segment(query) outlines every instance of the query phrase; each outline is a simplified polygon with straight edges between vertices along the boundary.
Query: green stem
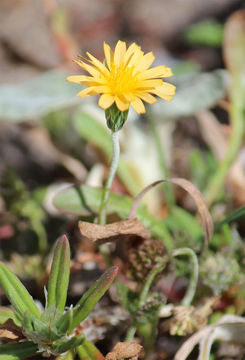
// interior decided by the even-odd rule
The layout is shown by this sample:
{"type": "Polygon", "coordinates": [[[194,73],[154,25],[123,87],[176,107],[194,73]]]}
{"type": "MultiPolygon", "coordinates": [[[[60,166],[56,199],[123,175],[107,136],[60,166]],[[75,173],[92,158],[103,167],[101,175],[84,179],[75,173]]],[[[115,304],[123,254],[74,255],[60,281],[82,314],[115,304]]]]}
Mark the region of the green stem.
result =
{"type": "Polygon", "coordinates": [[[142,307],[145,303],[147,299],[147,297],[153,282],[157,275],[161,272],[162,272],[166,265],[169,260],[169,256],[165,256],[162,260],[162,261],[157,264],[151,271],[147,278],[144,286],[141,292],[138,305],[138,309],[142,308],[142,307]]]}
{"type": "MultiPolygon", "coordinates": [[[[98,219],[98,224],[103,225],[107,224],[106,223],[106,207],[109,197],[110,191],[114,177],[116,173],[118,165],[120,154],[119,132],[117,131],[113,131],[111,132],[112,144],[112,158],[108,176],[103,190],[98,219]]],[[[100,245],[99,249],[104,259],[107,266],[111,266],[111,262],[109,253],[109,249],[107,244],[102,244],[104,245],[100,245]]]]}
{"type": "Polygon", "coordinates": [[[109,195],[111,187],[118,165],[120,153],[119,135],[119,131],[113,132],[112,130],[111,134],[112,140],[112,159],[110,167],[109,172],[104,188],[101,201],[99,214],[98,223],[103,226],[106,222],[106,207],[109,197],[109,195]]]}
{"type": "Polygon", "coordinates": [[[195,295],[197,287],[199,269],[197,256],[193,250],[189,248],[181,248],[174,250],[172,253],[172,257],[180,256],[185,255],[189,256],[192,263],[192,271],[187,290],[184,297],[181,302],[182,307],[183,306],[190,306],[191,303],[195,295]]]}
{"type": "MultiPolygon", "coordinates": [[[[166,163],[162,146],[161,140],[155,119],[153,114],[149,107],[148,106],[147,113],[147,120],[152,132],[158,156],[158,159],[161,171],[162,171],[163,177],[165,179],[169,177],[169,171],[166,163]]],[[[164,193],[166,201],[168,208],[170,208],[174,205],[175,201],[172,185],[168,183],[163,183],[164,193]]]]}
{"type": "Polygon", "coordinates": [[[125,339],[125,342],[132,342],[132,341],[134,338],[136,331],[136,327],[133,325],[131,325],[127,332],[125,339]]]}
{"type": "MultiPolygon", "coordinates": [[[[173,257],[185,255],[190,257],[192,264],[192,271],[187,290],[185,295],[181,302],[181,306],[190,306],[191,303],[195,295],[197,286],[198,276],[198,262],[197,257],[193,250],[189,248],[180,248],[173,251],[168,255],[167,255],[154,267],[150,273],[147,278],[144,286],[140,294],[137,310],[141,309],[144,305],[147,299],[150,289],[155,278],[159,273],[163,271],[168,261],[173,257]]],[[[132,324],[129,329],[126,336],[125,341],[130,343],[133,339],[136,331],[136,327],[132,324]]]]}
{"type": "Polygon", "coordinates": [[[231,105],[230,116],[232,120],[232,131],[229,144],[225,157],[219,166],[217,171],[211,181],[206,191],[206,201],[209,206],[215,201],[221,190],[225,181],[227,173],[232,165],[238,154],[242,144],[244,133],[244,109],[243,100],[240,94],[242,91],[240,84],[241,80],[237,79],[234,83],[234,87],[231,91],[231,105]]]}
{"type": "MultiPolygon", "coordinates": [[[[153,282],[156,276],[164,269],[166,265],[169,260],[169,255],[163,258],[162,261],[157,264],[151,271],[147,278],[144,286],[142,290],[140,295],[138,304],[137,309],[138,311],[144,305],[147,299],[147,297],[153,282]]],[[[131,342],[133,339],[136,331],[136,327],[133,325],[131,325],[127,333],[125,340],[127,342],[131,342]]]]}

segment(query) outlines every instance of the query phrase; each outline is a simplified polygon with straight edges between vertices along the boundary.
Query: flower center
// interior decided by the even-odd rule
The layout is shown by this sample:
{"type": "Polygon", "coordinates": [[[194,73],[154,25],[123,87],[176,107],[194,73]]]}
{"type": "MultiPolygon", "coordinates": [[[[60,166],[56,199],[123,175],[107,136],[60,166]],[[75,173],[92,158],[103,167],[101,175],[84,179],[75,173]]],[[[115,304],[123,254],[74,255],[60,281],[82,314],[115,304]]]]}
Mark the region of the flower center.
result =
{"type": "Polygon", "coordinates": [[[116,65],[114,64],[111,65],[110,74],[107,79],[109,88],[111,89],[111,92],[113,96],[118,96],[131,93],[134,92],[137,86],[138,82],[136,74],[133,74],[134,68],[135,67],[128,67],[123,63],[118,66],[114,66],[116,65]]]}

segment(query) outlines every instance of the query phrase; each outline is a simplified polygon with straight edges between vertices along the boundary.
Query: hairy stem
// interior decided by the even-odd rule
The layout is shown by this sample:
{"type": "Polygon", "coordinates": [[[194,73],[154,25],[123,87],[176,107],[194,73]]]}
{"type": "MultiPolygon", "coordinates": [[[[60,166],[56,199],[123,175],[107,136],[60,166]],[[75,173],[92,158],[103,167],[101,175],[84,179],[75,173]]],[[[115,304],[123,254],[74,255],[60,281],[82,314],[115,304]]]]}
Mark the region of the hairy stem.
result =
{"type": "MultiPolygon", "coordinates": [[[[169,259],[169,256],[165,256],[162,260],[161,262],[160,262],[152,269],[147,278],[144,286],[140,294],[137,310],[139,310],[145,303],[147,299],[147,297],[153,282],[155,278],[165,267],[169,259]]],[[[129,329],[126,336],[125,341],[130,343],[133,339],[136,331],[136,327],[132,324],[129,329]]]]}
{"type": "MultiPolygon", "coordinates": [[[[142,308],[146,302],[150,289],[155,278],[159,273],[163,271],[168,261],[173,257],[185,255],[183,256],[189,256],[191,260],[192,264],[192,269],[191,276],[189,282],[188,288],[184,297],[181,302],[181,306],[190,306],[191,303],[195,295],[197,286],[198,276],[198,262],[197,257],[193,250],[189,248],[180,248],[173,251],[164,257],[161,262],[160,262],[152,269],[147,278],[142,290],[140,294],[137,310],[142,308]]],[[[132,324],[129,329],[126,336],[125,341],[130,342],[133,340],[136,330],[135,324],[132,324]]]]}
{"type": "Polygon", "coordinates": [[[113,130],[111,134],[112,138],[112,159],[110,167],[109,172],[104,188],[103,192],[100,206],[98,222],[100,225],[104,225],[106,222],[106,207],[109,197],[109,195],[111,187],[118,165],[120,153],[119,134],[119,132],[113,132],[113,130]]]}
{"type": "MultiPolygon", "coordinates": [[[[106,224],[106,206],[108,201],[111,188],[113,180],[117,170],[120,155],[119,132],[117,131],[113,131],[111,132],[112,142],[112,158],[108,176],[103,190],[98,219],[98,224],[102,225],[106,224]]],[[[108,245],[106,244],[102,244],[104,245],[100,245],[99,249],[108,267],[112,264],[110,259],[108,245]]]]}
{"type": "Polygon", "coordinates": [[[174,257],[184,255],[189,256],[192,263],[191,275],[186,293],[184,297],[181,302],[182,307],[183,306],[190,306],[191,303],[195,295],[197,286],[199,269],[198,261],[197,257],[195,253],[192,249],[188,248],[181,248],[174,250],[172,253],[172,257],[174,257]]]}

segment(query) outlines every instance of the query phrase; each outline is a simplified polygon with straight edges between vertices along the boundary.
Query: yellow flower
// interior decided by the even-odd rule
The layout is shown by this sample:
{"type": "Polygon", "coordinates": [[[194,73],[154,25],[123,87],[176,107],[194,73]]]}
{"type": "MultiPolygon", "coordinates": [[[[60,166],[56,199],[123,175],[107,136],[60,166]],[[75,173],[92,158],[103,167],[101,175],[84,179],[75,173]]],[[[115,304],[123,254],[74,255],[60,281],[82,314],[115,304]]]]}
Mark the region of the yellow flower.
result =
{"type": "Polygon", "coordinates": [[[82,97],[101,94],[98,104],[103,110],[107,109],[114,103],[121,112],[128,110],[130,104],[137,113],[145,113],[145,108],[143,101],[152,104],[157,101],[154,95],[158,96],[163,99],[170,101],[175,93],[175,86],[164,81],[160,78],[173,76],[172,70],[164,65],[150,68],[155,58],[152,52],[144,54],[140,47],[133,42],[126,50],[126,43],[122,41],[118,41],[113,52],[108,44],[104,43],[105,64],[101,62],[89,53],[87,52],[88,59],[81,57],[82,60],[74,61],[81,67],[88,72],[91,76],[81,75],[69,76],[66,80],[88,86],[76,95],[82,97]]]}

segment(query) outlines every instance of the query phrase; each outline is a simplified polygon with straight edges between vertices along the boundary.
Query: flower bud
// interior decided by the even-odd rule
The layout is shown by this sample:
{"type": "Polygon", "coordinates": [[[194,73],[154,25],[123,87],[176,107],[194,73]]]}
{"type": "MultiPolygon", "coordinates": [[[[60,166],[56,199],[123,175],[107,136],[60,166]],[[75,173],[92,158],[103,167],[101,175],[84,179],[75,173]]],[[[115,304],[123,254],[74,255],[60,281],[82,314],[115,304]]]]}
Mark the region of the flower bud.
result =
{"type": "Polygon", "coordinates": [[[114,104],[107,109],[105,111],[105,115],[108,128],[114,132],[116,132],[120,130],[123,126],[128,116],[128,110],[121,112],[114,103],[114,104]]]}

